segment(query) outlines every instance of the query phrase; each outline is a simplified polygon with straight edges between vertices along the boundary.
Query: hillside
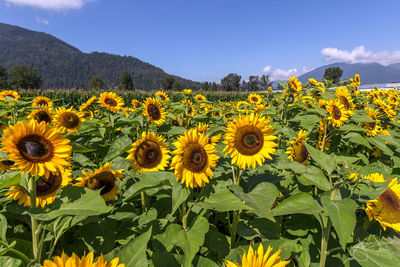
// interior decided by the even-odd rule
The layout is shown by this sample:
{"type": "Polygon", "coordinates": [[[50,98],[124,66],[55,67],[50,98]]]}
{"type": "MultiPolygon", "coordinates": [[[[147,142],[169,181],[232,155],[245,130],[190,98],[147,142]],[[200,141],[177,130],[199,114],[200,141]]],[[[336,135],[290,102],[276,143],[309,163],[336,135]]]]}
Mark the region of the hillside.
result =
{"type": "MultiPolygon", "coordinates": [[[[168,75],[161,69],[131,56],[122,56],[105,53],[96,52],[90,53],[83,53],[78,49],[48,34],[29,30],[16,26],[0,23],[0,64],[8,69],[15,65],[20,64],[36,68],[43,81],[42,88],[77,88],[83,85],[87,87],[92,76],[98,75],[103,79],[106,88],[111,88],[119,84],[120,77],[122,72],[126,71],[131,75],[135,89],[152,90],[160,88],[161,80],[168,75]]],[[[183,84],[184,88],[191,88],[195,89],[199,87],[199,83],[174,76],[183,84]]]]}
{"type": "Polygon", "coordinates": [[[371,63],[365,64],[359,63],[355,64],[341,63],[333,63],[335,64],[325,65],[317,68],[300,76],[299,79],[303,82],[308,82],[308,78],[313,78],[321,81],[324,74],[326,68],[333,67],[339,67],[343,70],[343,74],[341,80],[352,78],[355,74],[359,73],[363,84],[384,83],[400,82],[400,64],[394,64],[386,66],[376,63],[371,63]]]}

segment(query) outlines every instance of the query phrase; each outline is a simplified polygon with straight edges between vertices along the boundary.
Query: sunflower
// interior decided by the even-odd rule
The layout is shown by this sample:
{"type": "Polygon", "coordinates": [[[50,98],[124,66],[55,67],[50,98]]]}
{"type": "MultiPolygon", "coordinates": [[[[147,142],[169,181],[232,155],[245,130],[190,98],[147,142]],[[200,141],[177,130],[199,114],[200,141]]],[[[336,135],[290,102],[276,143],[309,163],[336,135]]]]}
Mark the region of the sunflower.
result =
{"type": "Polygon", "coordinates": [[[128,156],[126,159],[130,160],[134,171],[154,171],[163,170],[167,167],[170,156],[168,155],[169,151],[164,138],[154,133],[148,133],[142,132],[142,138],[138,140],[134,143],[132,148],[128,152],[128,156]]]}
{"type": "Polygon", "coordinates": [[[193,98],[197,101],[207,101],[207,99],[204,95],[200,94],[198,94],[193,98]]]}
{"type": "Polygon", "coordinates": [[[371,119],[375,121],[373,122],[369,122],[364,124],[364,128],[367,136],[376,136],[380,131],[381,133],[382,129],[378,124],[380,123],[380,120],[378,118],[379,111],[366,107],[367,113],[367,115],[366,116],[371,119]]]}
{"type": "Polygon", "coordinates": [[[272,159],[270,155],[275,153],[277,145],[274,141],[278,138],[273,135],[274,128],[268,125],[268,118],[263,117],[258,114],[251,113],[250,115],[241,115],[233,119],[227,126],[224,143],[226,146],[223,151],[227,154],[231,154],[232,162],[237,164],[239,168],[244,169],[251,166],[255,169],[257,162],[260,166],[265,160],[265,158],[272,159]]]}
{"type": "Polygon", "coordinates": [[[327,109],[328,105],[328,101],[324,99],[319,99],[318,103],[318,107],[325,109],[327,109]]]}
{"type": "Polygon", "coordinates": [[[327,104],[327,111],[329,112],[329,116],[328,118],[331,122],[334,127],[339,127],[343,125],[344,121],[348,120],[349,115],[348,112],[337,98],[334,100],[330,100],[327,104]]]}
{"type": "Polygon", "coordinates": [[[186,106],[187,115],[190,116],[192,116],[196,114],[196,111],[194,107],[193,102],[187,99],[186,99],[181,102],[182,107],[183,106],[186,106]]]}
{"type": "Polygon", "coordinates": [[[184,89],[183,91],[185,95],[191,95],[192,91],[191,89],[184,89]]]}
{"type": "Polygon", "coordinates": [[[51,107],[53,106],[53,102],[48,97],[42,96],[37,96],[39,97],[35,97],[33,100],[32,106],[38,106],[47,107],[51,107]]]}
{"type": "Polygon", "coordinates": [[[80,258],[74,253],[69,257],[67,254],[63,253],[59,256],[54,257],[53,261],[48,259],[44,260],[42,267],[125,267],[125,264],[123,263],[118,264],[119,258],[117,257],[108,262],[105,260],[103,255],[101,254],[99,258],[94,262],[94,252],[89,252],[85,257],[85,255],[80,258]]]}
{"type": "Polygon", "coordinates": [[[159,91],[154,94],[159,97],[162,101],[166,101],[170,100],[169,96],[164,92],[163,91],[159,91]]]}
{"type": "Polygon", "coordinates": [[[353,114],[352,113],[352,110],[354,110],[355,106],[352,99],[349,91],[346,87],[342,86],[340,86],[336,89],[335,93],[337,98],[346,110],[349,111],[349,115],[353,114]]]}
{"type": "Polygon", "coordinates": [[[253,111],[254,113],[258,113],[262,112],[262,111],[267,109],[267,107],[265,105],[261,104],[262,105],[257,105],[256,109],[255,107],[253,111]]]}
{"type": "Polygon", "coordinates": [[[113,92],[104,92],[100,94],[98,102],[103,107],[104,107],[108,110],[115,112],[121,109],[124,104],[125,104],[122,98],[115,93],[113,92]]]}
{"type": "Polygon", "coordinates": [[[9,153],[8,159],[15,162],[15,166],[20,169],[21,172],[28,172],[32,175],[47,176],[50,174],[50,171],[55,172],[58,170],[62,172],[69,164],[66,159],[70,157],[71,153],[71,146],[67,144],[71,141],[62,136],[61,137],[56,129],[51,129],[49,125],[44,122],[38,123],[34,120],[28,121],[17,122],[15,126],[10,126],[3,131],[4,138],[1,139],[3,152],[9,153]]]}
{"type": "Polygon", "coordinates": [[[43,121],[49,124],[51,124],[52,120],[53,120],[53,116],[51,108],[47,107],[43,107],[45,108],[36,109],[32,110],[30,114],[28,115],[28,119],[32,119],[37,121],[39,123],[43,121]]]}
{"type": "Polygon", "coordinates": [[[324,151],[325,151],[329,150],[331,143],[331,137],[329,137],[329,126],[328,124],[326,128],[324,121],[320,121],[320,122],[318,130],[318,141],[317,145],[318,149],[322,149],[322,145],[324,147],[324,151]],[[325,137],[325,143],[324,140],[324,135],[325,137]]]}
{"type": "Polygon", "coordinates": [[[61,133],[75,133],[79,130],[81,123],[85,120],[82,113],[77,111],[72,107],[71,106],[68,110],[64,107],[59,107],[55,112],[54,118],[53,120],[55,127],[57,127],[61,133]]]}
{"type": "Polygon", "coordinates": [[[249,105],[249,103],[245,101],[238,101],[236,104],[236,109],[241,112],[245,112],[248,111],[249,105]]]}
{"type": "Polygon", "coordinates": [[[306,137],[308,133],[304,130],[300,130],[297,137],[294,137],[294,140],[290,142],[291,146],[287,149],[286,153],[289,154],[288,158],[294,161],[296,161],[302,164],[307,165],[310,158],[310,155],[305,146],[304,142],[306,142],[309,138],[306,137]]]}
{"type": "Polygon", "coordinates": [[[215,167],[218,159],[214,145],[215,144],[210,143],[207,135],[198,133],[197,129],[194,128],[184,132],[184,136],[180,136],[174,144],[177,149],[171,153],[176,156],[174,156],[171,163],[171,170],[173,170],[177,180],[181,180],[181,183],[191,188],[202,187],[209,183],[209,178],[213,178],[213,173],[211,169],[215,167]]]}
{"type": "Polygon", "coordinates": [[[79,111],[83,112],[84,111],[90,107],[94,102],[97,98],[96,96],[93,96],[84,103],[80,106],[79,111]]]}
{"type": "Polygon", "coordinates": [[[390,105],[385,102],[386,101],[380,98],[376,98],[378,99],[374,99],[374,103],[379,106],[380,110],[390,119],[391,118],[397,114],[397,111],[393,109],[390,105]]]}
{"type": "Polygon", "coordinates": [[[157,126],[162,126],[165,121],[166,115],[167,113],[164,108],[162,108],[160,101],[154,98],[147,98],[144,104],[144,114],[148,119],[152,123],[157,126]]]}
{"type": "MultiPolygon", "coordinates": [[[[376,219],[386,231],[387,226],[393,229],[397,232],[400,232],[400,186],[397,182],[397,178],[394,178],[390,183],[387,190],[376,199],[375,200],[367,201],[365,210],[370,220],[376,219]]],[[[373,182],[383,182],[383,177],[382,179],[373,182]]]]}
{"type": "Polygon", "coordinates": [[[102,166],[98,169],[95,169],[93,173],[89,173],[82,170],[83,177],[78,177],[77,180],[79,182],[74,185],[77,186],[86,187],[90,189],[95,190],[101,189],[100,194],[104,199],[106,201],[112,200],[116,200],[118,197],[119,190],[115,183],[117,178],[118,179],[123,177],[122,171],[124,171],[123,169],[119,170],[115,170],[111,169],[111,165],[107,162],[102,166]]]}
{"type": "Polygon", "coordinates": [[[142,105],[138,100],[134,99],[131,101],[131,104],[137,109],[141,107],[142,105]]]}
{"type": "Polygon", "coordinates": [[[262,98],[259,94],[252,94],[248,95],[248,101],[253,104],[258,105],[260,105],[261,104],[263,99],[262,98]]]}
{"type": "Polygon", "coordinates": [[[246,256],[246,252],[243,253],[241,265],[240,263],[234,263],[228,260],[224,260],[226,267],[283,267],[289,264],[291,260],[287,261],[282,261],[280,256],[281,250],[278,251],[271,255],[273,248],[269,246],[266,252],[264,252],[264,249],[261,243],[258,247],[257,251],[254,251],[250,245],[246,256]]]}
{"type": "Polygon", "coordinates": [[[354,82],[358,85],[361,85],[360,75],[359,74],[355,74],[354,78],[354,82]]]}
{"type": "MultiPolygon", "coordinates": [[[[36,207],[40,206],[43,207],[54,202],[56,193],[59,189],[66,186],[70,184],[72,180],[71,175],[72,173],[70,169],[66,169],[62,172],[59,171],[55,172],[50,172],[49,177],[41,176],[36,180],[36,207]]],[[[11,198],[15,200],[18,200],[18,204],[25,206],[31,206],[30,198],[20,186],[11,186],[10,191],[5,194],[7,198],[11,198]]]]}
{"type": "Polygon", "coordinates": [[[267,90],[268,92],[272,92],[273,90],[272,86],[268,86],[267,90]]]}
{"type": "Polygon", "coordinates": [[[9,170],[12,169],[13,166],[15,162],[5,159],[0,159],[0,171],[1,173],[9,170]]]}
{"type": "MultiPolygon", "coordinates": [[[[200,122],[196,127],[197,131],[201,134],[205,134],[210,128],[208,124],[200,122]]],[[[209,143],[218,143],[219,139],[220,141],[221,134],[217,134],[209,138],[209,143]]]]}
{"type": "Polygon", "coordinates": [[[294,77],[290,77],[289,80],[289,84],[292,90],[294,90],[296,92],[300,92],[302,89],[302,84],[298,79],[294,77]]]}
{"type": "Polygon", "coordinates": [[[19,99],[20,97],[20,96],[17,91],[11,90],[7,90],[0,92],[0,100],[6,101],[5,100],[5,98],[6,96],[14,99],[15,101],[19,99]]]}
{"type": "Polygon", "coordinates": [[[323,87],[325,86],[324,83],[318,81],[312,78],[309,78],[308,80],[311,85],[319,87],[323,87]]]}

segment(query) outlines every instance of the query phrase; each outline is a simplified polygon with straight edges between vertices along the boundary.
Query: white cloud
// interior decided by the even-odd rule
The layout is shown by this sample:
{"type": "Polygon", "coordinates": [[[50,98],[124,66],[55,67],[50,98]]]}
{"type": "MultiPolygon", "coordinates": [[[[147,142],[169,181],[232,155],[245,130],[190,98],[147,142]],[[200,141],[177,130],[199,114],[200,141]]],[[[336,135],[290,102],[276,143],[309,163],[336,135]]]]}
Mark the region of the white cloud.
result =
{"type": "Polygon", "coordinates": [[[269,73],[271,72],[272,68],[271,66],[266,66],[263,70],[263,72],[268,74],[269,73]]]}
{"type": "Polygon", "coordinates": [[[45,25],[49,24],[49,21],[43,18],[36,16],[35,19],[35,21],[42,24],[47,24],[45,25]]]}
{"type": "Polygon", "coordinates": [[[36,7],[44,9],[58,10],[73,9],[79,9],[87,2],[92,1],[94,0],[5,0],[7,4],[10,3],[17,5],[24,6],[29,6],[36,7]]]}
{"type": "Polygon", "coordinates": [[[389,51],[382,51],[374,53],[374,52],[370,50],[366,50],[364,44],[355,48],[351,51],[346,50],[342,50],[335,48],[324,48],[320,51],[325,61],[336,62],[341,61],[339,62],[352,63],[373,63],[371,62],[379,63],[383,65],[387,65],[400,62],[400,50],[396,50],[391,52],[389,51]]]}
{"type": "Polygon", "coordinates": [[[288,80],[290,76],[299,76],[299,73],[296,68],[285,70],[281,69],[277,68],[279,69],[274,70],[271,75],[271,79],[274,80],[288,80]]]}

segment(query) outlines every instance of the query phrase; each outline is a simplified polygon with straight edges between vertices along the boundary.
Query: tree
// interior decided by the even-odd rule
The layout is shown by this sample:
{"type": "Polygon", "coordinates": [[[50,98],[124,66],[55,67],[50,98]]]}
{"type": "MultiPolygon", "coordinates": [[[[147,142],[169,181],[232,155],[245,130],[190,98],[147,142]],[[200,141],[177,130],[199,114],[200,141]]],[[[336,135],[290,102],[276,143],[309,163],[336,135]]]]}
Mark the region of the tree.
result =
{"type": "Polygon", "coordinates": [[[263,74],[265,75],[260,76],[260,86],[263,91],[267,91],[269,86],[272,86],[272,82],[273,83],[270,79],[270,77],[271,76],[263,74]]]}
{"type": "Polygon", "coordinates": [[[8,86],[8,81],[7,83],[8,78],[8,74],[6,68],[2,66],[0,66],[0,89],[6,89],[8,86]]]}
{"type": "Polygon", "coordinates": [[[22,88],[23,89],[30,89],[39,88],[41,84],[41,77],[37,74],[37,70],[34,68],[27,67],[23,65],[16,65],[11,68],[10,73],[10,86],[14,89],[22,88]]]}
{"type": "Polygon", "coordinates": [[[161,84],[161,88],[165,90],[172,90],[174,82],[175,82],[175,78],[173,76],[169,75],[167,76],[163,79],[162,78],[161,84]]]}
{"type": "Polygon", "coordinates": [[[133,90],[133,82],[131,77],[128,72],[124,71],[121,76],[120,81],[120,88],[123,90],[133,90]]]}
{"type": "Polygon", "coordinates": [[[183,85],[182,84],[179,80],[175,80],[172,86],[172,90],[177,91],[181,91],[183,89],[183,85]]]}
{"type": "Polygon", "coordinates": [[[254,75],[250,75],[252,76],[249,76],[248,86],[248,90],[251,91],[256,91],[260,90],[260,83],[259,76],[254,75]]]}
{"type": "Polygon", "coordinates": [[[335,84],[338,84],[343,73],[343,70],[339,67],[331,67],[326,69],[325,68],[325,72],[323,78],[324,79],[328,80],[335,84]]]}
{"type": "Polygon", "coordinates": [[[218,91],[219,87],[218,89],[218,86],[216,82],[214,82],[211,84],[210,91],[218,91]]]}
{"type": "Polygon", "coordinates": [[[221,89],[224,91],[238,91],[240,90],[240,86],[241,76],[233,73],[231,73],[229,74],[221,80],[221,89]]]}
{"type": "Polygon", "coordinates": [[[201,89],[205,91],[209,91],[211,86],[211,83],[207,82],[202,82],[201,85],[201,89]]]}
{"type": "Polygon", "coordinates": [[[102,79],[97,75],[96,75],[91,78],[89,86],[91,90],[99,90],[103,89],[104,83],[102,79]]]}

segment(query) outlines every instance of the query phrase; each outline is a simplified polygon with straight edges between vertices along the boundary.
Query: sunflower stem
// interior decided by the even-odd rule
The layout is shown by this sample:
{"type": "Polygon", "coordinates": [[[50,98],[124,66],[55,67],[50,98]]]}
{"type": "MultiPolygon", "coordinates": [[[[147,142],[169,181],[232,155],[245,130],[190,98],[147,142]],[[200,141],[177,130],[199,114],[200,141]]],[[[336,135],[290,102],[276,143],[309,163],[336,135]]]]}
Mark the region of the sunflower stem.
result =
{"type": "Polygon", "coordinates": [[[327,252],[328,244],[331,228],[331,221],[329,217],[328,219],[327,226],[324,230],[323,228],[321,243],[320,260],[320,267],[324,267],[326,262],[326,258],[328,254],[327,252]]]}
{"type": "MultiPolygon", "coordinates": [[[[31,222],[32,242],[32,247],[34,259],[37,259],[38,251],[38,236],[39,234],[37,230],[38,230],[38,226],[37,221],[32,215],[31,217],[31,222]]],[[[32,175],[29,179],[29,183],[30,203],[30,208],[36,208],[36,180],[34,176],[32,178],[32,175]]]]}
{"type": "Polygon", "coordinates": [[[233,211],[233,215],[231,231],[231,248],[235,248],[236,240],[237,242],[236,237],[237,226],[239,219],[239,212],[241,211],[233,211]]]}
{"type": "Polygon", "coordinates": [[[143,212],[147,212],[147,201],[145,192],[141,192],[141,198],[142,208],[143,212]]]}

